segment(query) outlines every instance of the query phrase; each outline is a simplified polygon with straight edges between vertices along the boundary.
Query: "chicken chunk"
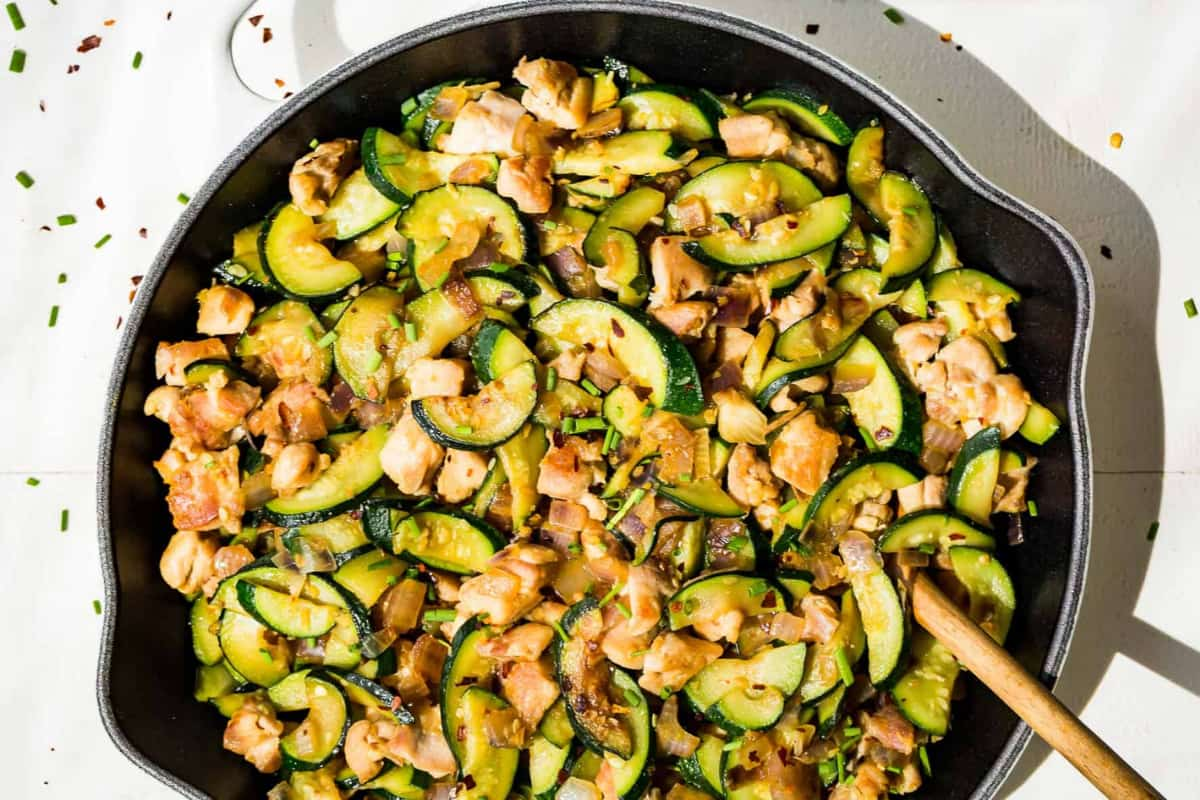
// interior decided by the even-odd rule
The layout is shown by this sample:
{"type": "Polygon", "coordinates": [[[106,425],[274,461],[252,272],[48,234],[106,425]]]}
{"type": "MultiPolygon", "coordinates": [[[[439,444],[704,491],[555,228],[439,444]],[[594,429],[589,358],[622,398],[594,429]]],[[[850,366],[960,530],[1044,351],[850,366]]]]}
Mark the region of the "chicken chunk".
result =
{"type": "MultiPolygon", "coordinates": [[[[941,320],[932,320],[908,323],[899,327],[893,335],[893,342],[903,363],[910,366],[926,362],[938,352],[942,338],[949,332],[945,322],[941,320]]],[[[910,375],[914,374],[910,368],[910,375]]]]}
{"type": "Polygon", "coordinates": [[[685,340],[694,340],[700,338],[706,326],[716,313],[716,306],[711,302],[696,300],[650,308],[651,315],[678,337],[685,340]]]}
{"type": "Polygon", "coordinates": [[[202,450],[185,452],[175,448],[169,449],[155,465],[168,489],[167,503],[172,515],[174,526],[180,530],[202,531],[223,528],[234,533],[241,531],[241,519],[246,509],[240,483],[239,452],[236,446],[217,452],[211,452],[202,450]]]}
{"type": "Polygon", "coordinates": [[[293,203],[305,214],[316,217],[328,211],[328,204],[342,180],[358,166],[358,141],[341,138],[332,141],[319,144],[316,148],[295,162],[289,176],[289,189],[293,203]]]}
{"type": "Polygon", "coordinates": [[[242,424],[248,413],[258,405],[260,388],[238,381],[222,385],[218,378],[208,385],[188,387],[182,390],[174,386],[159,386],[148,395],[144,404],[143,412],[167,423],[175,438],[209,449],[223,448],[231,444],[231,433],[242,424]]]}
{"type": "Polygon", "coordinates": [[[387,743],[387,749],[397,763],[408,763],[436,778],[444,777],[454,772],[457,767],[454,757],[442,730],[440,713],[437,706],[422,703],[416,710],[417,725],[399,725],[395,734],[387,743]]]}
{"type": "Polygon", "coordinates": [[[560,556],[550,548],[523,542],[514,542],[493,556],[485,572],[464,582],[460,589],[458,612],[464,618],[482,613],[490,625],[507,625],[517,620],[541,601],[540,591],[552,578],[560,556]]]}
{"type": "Polygon", "coordinates": [[[814,270],[808,274],[792,292],[774,302],[768,316],[774,321],[782,332],[796,323],[813,315],[820,308],[826,294],[826,282],[824,276],[814,270]]]}
{"type": "Polygon", "coordinates": [[[733,158],[771,158],[783,155],[791,145],[791,132],[787,125],[775,114],[757,114],[747,113],[721,119],[718,124],[719,133],[724,142],[729,156],[733,158]]]}
{"type": "Polygon", "coordinates": [[[994,390],[994,395],[986,406],[981,420],[982,426],[993,425],[1000,427],[1002,438],[1007,438],[1015,434],[1025,420],[1032,402],[1032,399],[1019,378],[1011,374],[1000,374],[992,378],[990,382],[994,390]]]}
{"type": "Polygon", "coordinates": [[[598,448],[579,436],[566,436],[560,444],[553,442],[540,462],[537,483],[537,492],[554,498],[577,501],[588,492],[589,487],[603,476],[597,472],[600,456],[598,448]]]}
{"type": "Polygon", "coordinates": [[[280,384],[267,396],[262,405],[248,417],[247,426],[251,434],[286,443],[314,441],[324,438],[336,423],[336,419],[330,407],[330,397],[323,389],[305,381],[289,381],[280,384]]]}
{"type": "Polygon", "coordinates": [[[247,328],[254,314],[255,306],[253,299],[246,293],[234,287],[219,284],[210,288],[202,290],[197,294],[199,308],[197,332],[210,336],[240,334],[247,328]]]}
{"type": "Polygon", "coordinates": [[[501,163],[498,174],[496,190],[499,194],[514,201],[520,211],[530,214],[543,214],[549,212],[553,201],[553,186],[551,176],[551,161],[549,157],[538,155],[532,156],[516,156],[504,159],[501,163]]]}
{"type": "Polygon", "coordinates": [[[234,574],[254,561],[254,556],[245,545],[228,545],[219,548],[213,559],[213,572],[203,586],[204,595],[211,598],[215,593],[223,579],[234,574]]]}
{"type": "Polygon", "coordinates": [[[755,336],[749,332],[740,328],[724,327],[718,329],[715,359],[718,363],[730,362],[740,367],[755,341],[755,336]]]}
{"type": "Polygon", "coordinates": [[[346,734],[343,751],[346,762],[360,782],[365,783],[375,777],[381,770],[385,759],[389,753],[387,742],[398,733],[398,724],[394,721],[382,717],[377,719],[362,719],[352,724],[346,734]]]}
{"type": "Polygon", "coordinates": [[[518,662],[500,676],[501,694],[516,710],[519,716],[530,729],[534,729],[550,707],[559,698],[560,690],[558,682],[553,678],[547,659],[518,662]]]}
{"type": "Polygon", "coordinates": [[[727,484],[730,495],[741,505],[751,508],[772,502],[779,496],[780,484],[773,476],[769,465],[759,458],[753,446],[742,443],[735,446],[727,466],[727,484]]]}
{"type": "Polygon", "coordinates": [[[480,644],[476,652],[486,657],[504,661],[536,661],[550,644],[554,636],[554,629],[548,625],[537,623],[524,623],[509,629],[503,633],[480,644]]]}
{"type": "Polygon", "coordinates": [[[456,504],[467,500],[482,484],[487,474],[488,464],[483,455],[479,452],[448,449],[442,466],[437,478],[436,491],[446,502],[456,504]]]}
{"type": "Polygon", "coordinates": [[[829,474],[837,458],[841,439],[836,432],[822,425],[815,412],[805,411],[795,417],[784,426],[770,447],[770,460],[772,473],[806,495],[814,495],[829,474]]]}
{"type": "Polygon", "coordinates": [[[172,344],[161,342],[157,345],[155,356],[156,377],[172,386],[185,386],[184,369],[193,362],[206,359],[229,360],[229,352],[224,342],[216,337],[195,341],[183,341],[172,344]]]}
{"type": "Polygon", "coordinates": [[[383,470],[396,484],[401,493],[409,495],[424,495],[430,492],[432,480],[443,460],[444,449],[430,439],[410,413],[406,413],[393,427],[380,455],[383,470]]]}
{"type": "Polygon", "coordinates": [[[928,475],[922,480],[896,490],[896,495],[898,502],[898,508],[897,515],[902,516],[920,510],[931,508],[941,508],[946,504],[947,478],[942,475],[928,475]]]}
{"type": "Polygon", "coordinates": [[[860,712],[859,717],[864,737],[875,739],[888,748],[906,755],[911,754],[915,747],[915,731],[912,725],[893,703],[886,703],[877,713],[860,712]]]}
{"type": "Polygon", "coordinates": [[[164,581],[173,588],[188,596],[195,595],[213,575],[215,570],[215,560],[220,544],[216,537],[189,530],[181,530],[174,533],[160,559],[159,568],[164,581]]]}
{"type": "Polygon", "coordinates": [[[731,443],[743,443],[751,445],[761,445],[766,443],[767,418],[764,413],[738,389],[725,389],[712,395],[718,409],[717,427],[720,438],[731,443]]]}
{"type": "Polygon", "coordinates": [[[621,594],[627,601],[630,615],[626,623],[633,634],[644,634],[653,630],[661,619],[664,600],[675,592],[676,585],[653,563],[648,562],[629,567],[626,582],[621,594]]]}
{"type": "Polygon", "coordinates": [[[319,452],[312,443],[304,442],[286,445],[272,462],[271,488],[281,495],[291,494],[314,482],[323,470],[329,466],[331,459],[329,455],[319,452]]]}
{"type": "Polygon", "coordinates": [[[713,284],[713,272],[708,266],[694,259],[683,250],[682,246],[688,239],[683,236],[657,236],[652,243],[649,252],[653,285],[649,300],[651,308],[671,305],[701,293],[713,284]]]}
{"type": "Polygon", "coordinates": [[[800,606],[803,622],[800,632],[800,639],[803,641],[824,643],[829,641],[836,632],[840,624],[840,615],[837,605],[829,598],[823,595],[813,594],[807,594],[801,601],[800,606]]]}
{"type": "Polygon", "coordinates": [[[983,342],[972,336],[964,335],[949,343],[938,352],[934,362],[919,366],[917,373],[917,384],[926,392],[926,410],[930,417],[948,424],[961,423],[966,434],[970,435],[987,426],[998,425],[1004,438],[1013,435],[1023,422],[1032,401],[1019,378],[1008,374],[998,374],[991,353],[983,342]]]}
{"type": "Polygon", "coordinates": [[[467,374],[467,365],[462,359],[420,358],[413,362],[408,368],[405,374],[410,390],[409,399],[414,400],[426,397],[458,396],[462,394],[467,374]]]}
{"type": "Polygon", "coordinates": [[[522,95],[522,104],[537,117],[566,130],[576,130],[586,123],[591,112],[593,88],[593,79],[579,76],[577,70],[569,63],[542,58],[531,61],[522,58],[513,72],[513,77],[528,89],[522,95]]]}
{"type": "Polygon", "coordinates": [[[284,730],[284,724],[276,718],[274,708],[267,702],[249,697],[233,714],[226,726],[223,737],[224,748],[243,757],[261,772],[268,773],[277,771],[281,766],[280,739],[284,730]]]}
{"type": "Polygon", "coordinates": [[[724,648],[715,642],[707,641],[681,633],[665,632],[655,638],[643,662],[643,672],[638,681],[642,688],[657,696],[665,689],[677,691],[707,665],[721,656],[724,648]]]}
{"type": "Polygon", "coordinates": [[[792,133],[790,137],[790,143],[783,155],[785,161],[808,174],[823,191],[828,192],[837,186],[841,177],[841,171],[838,159],[829,145],[816,139],[798,134],[792,133]]]}
{"type": "Polygon", "coordinates": [[[488,90],[477,100],[466,103],[455,119],[455,123],[448,136],[444,136],[438,144],[444,152],[458,154],[495,153],[503,157],[515,156],[520,154],[516,140],[518,125],[527,112],[520,102],[498,92],[488,90]]]}

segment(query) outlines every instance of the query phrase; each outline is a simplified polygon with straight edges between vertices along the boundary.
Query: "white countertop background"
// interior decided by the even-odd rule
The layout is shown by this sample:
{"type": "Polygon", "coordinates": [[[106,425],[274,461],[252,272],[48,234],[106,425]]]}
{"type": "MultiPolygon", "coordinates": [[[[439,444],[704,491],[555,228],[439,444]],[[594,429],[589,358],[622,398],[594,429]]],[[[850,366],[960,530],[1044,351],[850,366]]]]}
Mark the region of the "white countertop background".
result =
{"type": "MultiPolygon", "coordinates": [[[[1200,127],[1200,4],[1186,0],[991,0],[912,0],[897,3],[907,21],[893,26],[872,0],[704,0],[704,4],[767,22],[827,50],[876,79],[930,122],[990,179],[1058,219],[1075,235],[1093,266],[1097,303],[1087,391],[1096,472],[1092,554],[1084,608],[1057,693],[1169,798],[1195,797],[1196,719],[1200,710],[1200,551],[1194,539],[1200,454],[1199,318],[1187,320],[1182,302],[1200,293],[1195,244],[1200,213],[1197,131],[1200,127]],[[1114,130],[1125,135],[1122,149],[1108,144],[1114,130]],[[1161,521],[1156,542],[1145,535],[1154,520],[1161,521]]],[[[4,798],[171,798],[173,794],[127,762],[107,740],[95,707],[94,678],[100,621],[91,604],[103,596],[95,534],[94,462],[104,394],[133,276],[144,272],[181,208],[176,195],[193,192],[231,148],[276,105],[244,90],[229,64],[229,36],[246,0],[19,0],[27,27],[16,33],[0,15],[0,61],[16,46],[28,52],[24,74],[0,73],[0,239],[4,244],[0,314],[11,331],[0,348],[1,414],[8,442],[0,452],[0,606],[6,610],[8,653],[0,662],[0,764],[4,764],[4,798]],[[100,48],[81,54],[75,48],[91,33],[103,37],[100,48]],[[37,181],[28,191],[11,177],[21,169],[37,181]],[[59,531],[61,509],[70,509],[69,531],[59,531]],[[57,215],[76,215],[74,226],[57,227],[57,215]],[[56,327],[46,325],[54,304],[61,306],[56,327]],[[135,50],[145,53],[140,70],[130,68],[135,50]]],[[[316,36],[301,39],[298,59],[289,57],[289,21],[272,18],[279,73],[291,89],[334,60],[403,30],[478,4],[465,0],[310,3],[316,36]]],[[[1060,758],[1035,741],[1004,789],[1011,798],[1087,798],[1097,794],[1060,758]]]]}

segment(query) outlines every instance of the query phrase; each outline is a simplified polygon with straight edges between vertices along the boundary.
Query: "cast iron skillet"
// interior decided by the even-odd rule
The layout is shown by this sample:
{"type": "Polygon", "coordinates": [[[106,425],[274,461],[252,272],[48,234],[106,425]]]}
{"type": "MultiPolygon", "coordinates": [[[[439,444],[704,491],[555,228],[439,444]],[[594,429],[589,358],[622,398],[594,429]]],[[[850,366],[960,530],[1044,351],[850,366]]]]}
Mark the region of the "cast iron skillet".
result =
{"type": "MultiPolygon", "coordinates": [[[[1033,489],[1041,514],[1025,523],[1025,543],[1000,553],[1017,586],[1018,606],[1008,645],[1025,667],[1052,683],[1061,668],[1077,613],[1084,576],[1090,515],[1091,472],[1081,386],[1093,296],[1088,268],[1077,246],[1056,223],[994,187],[966,165],[939,135],[879,87],[821,52],[771,30],[714,12],[639,0],[592,2],[544,0],[476,12],[401,36],[342,65],[284,104],[231,153],[190,203],[149,270],[131,310],[114,366],[100,448],[98,479],[99,536],[106,589],[104,632],[98,668],[98,698],[103,721],[113,741],[133,762],[188,798],[261,799],[270,783],[238,757],[221,750],[222,717],[191,698],[194,665],[184,601],[160,579],[156,564],[171,528],[160,482],[151,465],[169,442],[165,426],[141,413],[144,397],[154,387],[153,350],[158,340],[194,337],[195,291],[209,283],[209,267],[227,255],[233,231],[263,216],[285,191],[288,168],[312,139],[356,134],[372,123],[397,129],[400,101],[424,86],[461,75],[503,75],[524,54],[553,56],[579,62],[610,54],[640,65],[659,80],[739,92],[776,83],[802,83],[824,98],[852,125],[879,115],[887,126],[886,160],[918,179],[956,235],[965,264],[992,268],[1029,298],[1013,314],[1020,337],[1012,365],[1034,393],[1065,419],[1064,429],[1041,453],[1033,489]]],[[[1031,732],[981,686],[972,686],[966,699],[954,706],[954,729],[948,740],[930,749],[935,772],[921,798],[992,798],[1019,755],[1031,732]]]]}

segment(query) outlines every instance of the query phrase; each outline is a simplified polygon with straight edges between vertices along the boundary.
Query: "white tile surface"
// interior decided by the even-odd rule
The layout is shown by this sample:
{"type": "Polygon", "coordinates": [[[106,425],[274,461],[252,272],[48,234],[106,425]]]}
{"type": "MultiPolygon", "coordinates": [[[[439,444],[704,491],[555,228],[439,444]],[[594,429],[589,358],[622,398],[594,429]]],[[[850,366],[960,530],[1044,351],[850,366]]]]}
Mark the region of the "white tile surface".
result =
{"type": "MultiPolygon", "coordinates": [[[[1200,320],[1186,320],[1181,299],[1200,294],[1194,262],[1200,164],[1194,153],[1200,106],[1195,75],[1200,74],[1200,5],[1190,2],[919,0],[899,4],[909,21],[895,27],[869,2],[742,0],[737,12],[787,28],[873,76],[937,127],[985,174],[1061,220],[1083,245],[1097,275],[1097,320],[1087,387],[1098,474],[1093,556],[1084,612],[1060,687],[1060,696],[1171,797],[1197,796],[1186,760],[1197,753],[1190,720],[1200,713],[1199,551],[1191,535],[1200,458],[1200,384],[1194,367],[1200,320]],[[943,29],[966,47],[962,53],[936,39],[943,29]],[[1117,129],[1126,135],[1123,149],[1111,149],[1107,137],[1117,129]],[[1162,526],[1153,546],[1144,537],[1155,518],[1162,526]],[[817,37],[802,34],[809,22],[822,25],[817,37]],[[1099,257],[1101,243],[1113,248],[1113,261],[1099,257]]],[[[92,487],[101,398],[132,276],[143,271],[180,209],[175,195],[192,192],[232,146],[274,106],[241,88],[226,57],[230,27],[245,8],[239,0],[22,1],[27,28],[16,33],[0,17],[0,57],[19,46],[29,54],[24,74],[0,73],[0,241],[6,242],[0,317],[11,323],[0,359],[6,390],[0,408],[9,438],[0,454],[0,532],[7,554],[0,562],[0,604],[11,611],[9,643],[54,639],[53,658],[0,659],[0,709],[5,719],[6,797],[168,798],[172,795],[124,761],[103,735],[92,696],[98,621],[90,605],[100,595],[92,487]],[[74,50],[84,35],[102,35],[101,48],[82,55],[74,50]],[[38,182],[27,192],[10,177],[23,168],[38,182]],[[79,217],[76,226],[58,229],[53,218],[67,212],[79,217]],[[70,532],[58,532],[59,510],[71,508],[70,532]],[[57,328],[46,328],[52,304],[61,306],[57,328]],[[140,71],[129,67],[136,50],[145,53],[140,71]],[[91,245],[107,232],[114,238],[99,251],[91,245]]],[[[314,40],[303,58],[281,54],[287,81],[299,80],[344,49],[360,50],[389,33],[475,4],[457,0],[381,5],[362,0],[336,0],[331,11],[344,46],[314,40]]],[[[1096,796],[1062,759],[1034,746],[1007,788],[1014,799],[1096,796]]]]}

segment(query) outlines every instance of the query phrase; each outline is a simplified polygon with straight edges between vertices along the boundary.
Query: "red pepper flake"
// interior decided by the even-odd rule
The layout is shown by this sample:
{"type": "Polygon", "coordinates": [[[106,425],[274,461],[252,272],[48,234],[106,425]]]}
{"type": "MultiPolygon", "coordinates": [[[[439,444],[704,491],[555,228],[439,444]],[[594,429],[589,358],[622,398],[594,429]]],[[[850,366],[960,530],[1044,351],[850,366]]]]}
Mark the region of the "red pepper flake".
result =
{"type": "Polygon", "coordinates": [[[48,225],[41,225],[40,230],[48,232],[52,230],[48,225]]]}
{"type": "Polygon", "coordinates": [[[274,82],[277,87],[282,88],[285,86],[285,82],[281,79],[277,78],[273,80],[275,81],[274,82]]]}
{"type": "Polygon", "coordinates": [[[138,274],[136,275],[132,275],[130,279],[133,286],[135,287],[139,286],[145,276],[138,274]]]}
{"type": "Polygon", "coordinates": [[[82,40],[81,44],[77,48],[77,52],[86,53],[99,47],[101,43],[101,37],[94,35],[90,35],[82,40]]]}
{"type": "Polygon", "coordinates": [[[148,234],[146,229],[147,228],[143,227],[139,229],[138,233],[141,238],[146,239],[148,234]]]}
{"type": "Polygon", "coordinates": [[[818,34],[820,28],[820,24],[807,24],[806,27],[806,33],[810,35],[814,35],[818,34]]]}
{"type": "Polygon", "coordinates": [[[949,539],[953,541],[958,541],[963,540],[966,538],[964,534],[960,533],[950,533],[948,536],[949,539]]]}
{"type": "Polygon", "coordinates": [[[116,19],[108,19],[103,22],[104,26],[108,27],[112,27],[116,23],[116,19]]]}
{"type": "Polygon", "coordinates": [[[168,11],[166,15],[166,20],[169,21],[171,20],[173,15],[173,11],[168,11]]]}
{"type": "Polygon", "coordinates": [[[263,18],[264,15],[260,14],[259,15],[255,15],[248,18],[249,23],[253,26],[257,27],[263,18]]]}
{"type": "Polygon", "coordinates": [[[80,67],[76,64],[74,65],[69,65],[67,69],[67,74],[73,74],[79,71],[80,67]]]}
{"type": "Polygon", "coordinates": [[[105,210],[106,206],[105,202],[104,202],[103,198],[98,196],[95,201],[95,203],[100,210],[105,210]]]}
{"type": "Polygon", "coordinates": [[[625,333],[622,327],[615,318],[610,319],[611,325],[614,335],[620,338],[624,337],[625,333]]]}
{"type": "Polygon", "coordinates": [[[675,601],[670,604],[670,610],[673,612],[678,613],[683,610],[683,605],[681,601],[675,601]]]}
{"type": "Polygon", "coordinates": [[[283,98],[283,99],[287,99],[293,96],[294,92],[289,91],[284,93],[283,98]]]}
{"type": "Polygon", "coordinates": [[[475,788],[476,782],[471,775],[465,775],[462,781],[462,785],[468,790],[471,790],[475,788]]]}
{"type": "Polygon", "coordinates": [[[270,27],[264,27],[262,35],[262,40],[264,44],[268,43],[272,40],[273,36],[272,31],[270,27]]]}
{"type": "Polygon", "coordinates": [[[118,316],[115,327],[115,329],[119,329],[121,326],[123,322],[123,318],[122,316],[118,316]]]}
{"type": "Polygon", "coordinates": [[[46,110],[46,105],[44,100],[39,100],[39,109],[43,112],[47,111],[46,110]]]}
{"type": "Polygon", "coordinates": [[[768,591],[764,596],[761,605],[762,608],[767,609],[776,607],[777,603],[777,598],[774,591],[768,591]]]}

